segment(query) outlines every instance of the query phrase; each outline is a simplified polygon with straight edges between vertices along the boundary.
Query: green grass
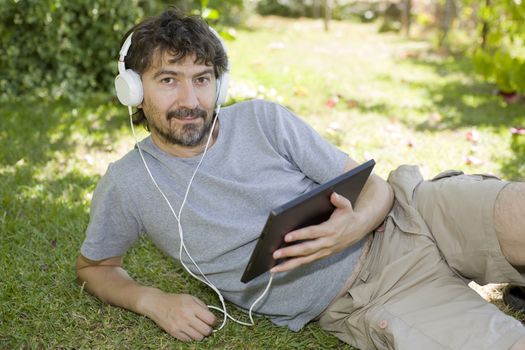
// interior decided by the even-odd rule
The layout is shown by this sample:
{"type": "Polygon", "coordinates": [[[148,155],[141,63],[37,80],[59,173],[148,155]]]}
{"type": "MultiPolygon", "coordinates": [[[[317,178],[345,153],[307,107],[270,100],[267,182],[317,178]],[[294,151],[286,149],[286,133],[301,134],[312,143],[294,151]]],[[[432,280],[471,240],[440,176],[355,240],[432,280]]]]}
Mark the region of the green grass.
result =
{"type": "MultiPolygon", "coordinates": [[[[465,58],[437,56],[425,42],[404,40],[394,35],[378,35],[375,26],[333,22],[329,34],[322,31],[322,23],[313,21],[254,18],[249,29],[238,30],[238,39],[228,44],[232,61],[232,100],[240,100],[256,92],[270,99],[278,100],[302,116],[320,132],[360,162],[373,156],[378,163],[377,172],[384,177],[398,165],[408,163],[421,165],[424,175],[429,176],[446,168],[455,168],[470,172],[491,172],[508,179],[525,179],[525,136],[511,136],[510,126],[525,126],[525,102],[508,105],[492,93],[494,87],[479,80],[465,58]],[[481,135],[478,144],[467,141],[465,134],[474,129],[481,135]],[[324,102],[336,95],[340,96],[335,108],[328,108],[324,102]],[[483,162],[477,165],[466,165],[465,156],[474,156],[483,162]]],[[[183,344],[170,337],[144,317],[102,303],[82,290],[75,280],[73,265],[87,225],[92,190],[109,162],[117,159],[133,147],[125,110],[112,96],[95,95],[78,102],[37,100],[27,97],[3,101],[0,106],[0,261],[3,271],[0,281],[0,349],[43,348],[263,349],[314,349],[349,348],[313,324],[296,333],[274,326],[264,318],[259,319],[255,328],[247,328],[229,322],[225,329],[201,343],[183,344]]],[[[148,240],[143,240],[125,257],[125,264],[131,275],[140,281],[170,291],[194,294],[208,303],[218,304],[214,294],[187,276],[177,265],[157,251],[148,240]]]]}

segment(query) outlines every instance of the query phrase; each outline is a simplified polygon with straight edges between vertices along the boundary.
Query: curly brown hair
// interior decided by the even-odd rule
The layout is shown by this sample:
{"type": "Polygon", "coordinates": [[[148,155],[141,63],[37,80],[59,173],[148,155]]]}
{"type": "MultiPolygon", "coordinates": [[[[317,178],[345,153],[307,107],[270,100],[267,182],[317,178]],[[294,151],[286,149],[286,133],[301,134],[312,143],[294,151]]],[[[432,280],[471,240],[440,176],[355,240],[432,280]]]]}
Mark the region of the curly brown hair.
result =
{"type": "MultiPolygon", "coordinates": [[[[173,56],[175,62],[181,61],[188,55],[196,55],[195,63],[213,66],[216,78],[220,77],[226,70],[228,65],[227,55],[220,40],[214,35],[205,21],[200,16],[185,16],[178,9],[171,7],[157,16],[149,18],[136,25],[125,34],[122,43],[133,32],[132,43],[125,58],[126,68],[132,69],[140,75],[153,65],[155,59],[161,59],[166,52],[173,56]]],[[[138,108],[133,117],[134,124],[143,124],[145,128],[149,130],[146,118],[142,109],[138,108]]]]}

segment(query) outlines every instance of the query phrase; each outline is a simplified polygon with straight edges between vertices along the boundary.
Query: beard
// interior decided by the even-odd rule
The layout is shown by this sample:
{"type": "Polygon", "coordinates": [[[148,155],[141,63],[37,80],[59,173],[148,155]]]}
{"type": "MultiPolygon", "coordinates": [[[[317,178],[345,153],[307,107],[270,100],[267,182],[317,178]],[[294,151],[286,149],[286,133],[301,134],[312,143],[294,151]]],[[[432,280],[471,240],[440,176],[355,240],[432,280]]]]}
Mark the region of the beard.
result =
{"type": "Polygon", "coordinates": [[[200,145],[204,142],[205,137],[209,135],[212,125],[212,119],[205,110],[198,108],[191,109],[187,108],[180,108],[176,110],[170,111],[166,114],[166,120],[169,121],[174,118],[178,119],[193,118],[195,122],[190,123],[186,123],[172,127],[164,127],[154,122],[149,121],[149,125],[151,128],[165,143],[187,147],[194,147],[200,145]],[[202,123],[199,123],[199,119],[202,119],[202,123]]]}

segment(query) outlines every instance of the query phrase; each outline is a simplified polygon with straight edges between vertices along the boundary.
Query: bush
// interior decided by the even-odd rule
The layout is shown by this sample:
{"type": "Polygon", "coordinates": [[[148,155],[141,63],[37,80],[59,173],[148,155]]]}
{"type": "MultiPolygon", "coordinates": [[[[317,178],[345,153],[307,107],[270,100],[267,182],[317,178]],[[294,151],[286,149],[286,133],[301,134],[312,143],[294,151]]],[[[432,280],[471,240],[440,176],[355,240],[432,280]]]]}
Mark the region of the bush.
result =
{"type": "MultiPolygon", "coordinates": [[[[491,5],[486,3],[479,9],[479,15],[482,21],[480,27],[485,26],[485,36],[481,38],[483,45],[475,50],[473,60],[477,71],[488,80],[495,83],[501,92],[508,93],[516,92],[525,93],[525,32],[523,28],[523,21],[525,17],[525,4],[514,0],[502,0],[491,5]]],[[[479,29],[482,34],[484,29],[479,29]]]]}
{"type": "Polygon", "coordinates": [[[28,0],[10,1],[2,0],[0,4],[0,47],[4,48],[0,60],[0,89],[4,95],[14,95],[29,94],[38,96],[55,98],[63,96],[71,98],[76,98],[88,91],[112,91],[114,78],[117,72],[116,64],[121,36],[144,14],[136,0],[28,0]]]}
{"type": "Polygon", "coordinates": [[[256,9],[258,13],[264,16],[267,15],[273,15],[285,17],[290,17],[294,18],[301,17],[312,17],[312,4],[307,4],[300,0],[262,0],[258,1],[256,9]]]}

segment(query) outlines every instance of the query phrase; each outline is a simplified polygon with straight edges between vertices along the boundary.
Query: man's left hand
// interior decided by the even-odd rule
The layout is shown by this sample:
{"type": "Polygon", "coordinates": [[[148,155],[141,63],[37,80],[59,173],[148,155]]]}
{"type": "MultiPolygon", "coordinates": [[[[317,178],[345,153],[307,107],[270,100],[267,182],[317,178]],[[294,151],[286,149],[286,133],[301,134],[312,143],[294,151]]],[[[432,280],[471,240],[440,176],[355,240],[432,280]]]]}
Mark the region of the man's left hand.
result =
{"type": "Polygon", "coordinates": [[[336,208],[328,220],[320,224],[306,227],[290,232],[285,235],[285,243],[292,243],[298,241],[303,241],[277,250],[273,254],[274,259],[280,259],[287,258],[288,260],[272,268],[271,272],[281,272],[288,271],[303,265],[339,252],[348,247],[358,242],[368,232],[364,232],[364,216],[353,210],[351,202],[343,196],[339,195],[334,192],[330,198],[331,202],[336,208]]]}

